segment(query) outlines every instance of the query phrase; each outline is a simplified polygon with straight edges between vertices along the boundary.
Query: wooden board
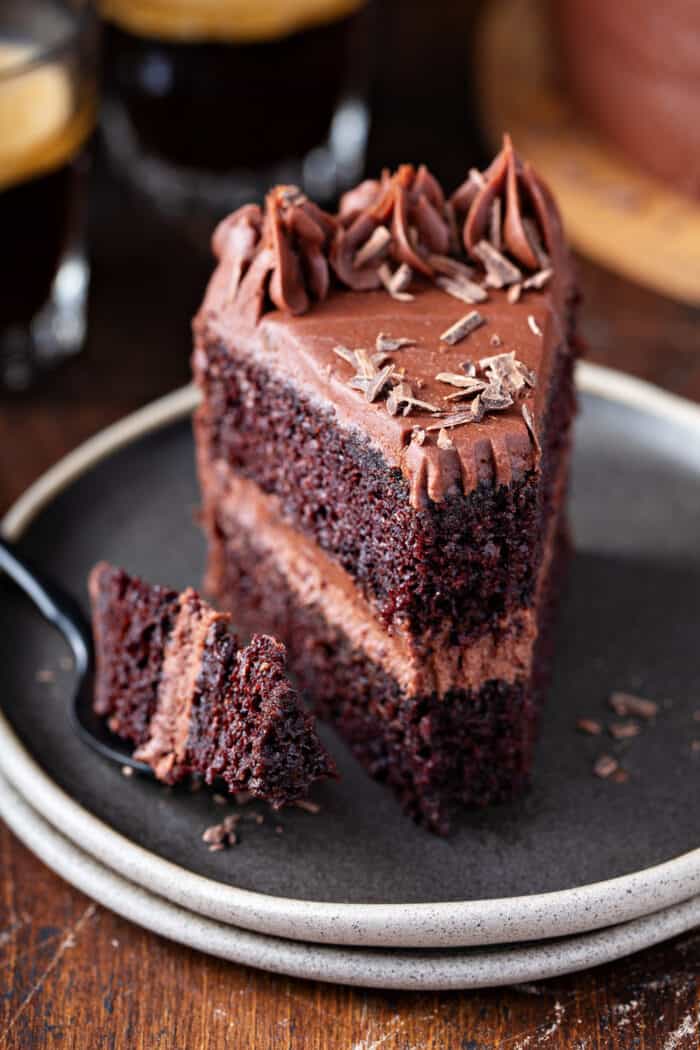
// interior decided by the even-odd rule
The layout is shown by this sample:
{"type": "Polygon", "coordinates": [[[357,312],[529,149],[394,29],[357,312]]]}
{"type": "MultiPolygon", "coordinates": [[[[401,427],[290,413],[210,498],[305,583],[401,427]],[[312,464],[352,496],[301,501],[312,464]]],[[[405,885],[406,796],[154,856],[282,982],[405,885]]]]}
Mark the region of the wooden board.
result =
{"type": "Polygon", "coordinates": [[[510,131],[517,149],[529,158],[551,186],[561,208],[569,238],[581,254],[630,279],[683,302],[700,306],[700,204],[667,188],[662,182],[641,172],[581,124],[557,81],[556,54],[541,0],[495,0],[485,8],[476,49],[482,121],[488,137],[496,148],[504,130],[510,131]]]}

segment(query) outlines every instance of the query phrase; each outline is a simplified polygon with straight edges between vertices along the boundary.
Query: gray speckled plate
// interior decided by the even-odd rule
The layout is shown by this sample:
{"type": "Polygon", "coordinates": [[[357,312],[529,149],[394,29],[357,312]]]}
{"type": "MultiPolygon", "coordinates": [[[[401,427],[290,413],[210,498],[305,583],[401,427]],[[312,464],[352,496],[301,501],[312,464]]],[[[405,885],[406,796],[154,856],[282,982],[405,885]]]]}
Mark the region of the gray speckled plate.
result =
{"type": "MultiPolygon", "coordinates": [[[[700,691],[697,639],[700,622],[700,410],[633,380],[589,366],[580,370],[584,409],[578,427],[572,512],[577,548],[560,624],[556,668],[539,752],[534,790],[519,803],[464,815],[452,838],[439,841],[402,818],[391,794],[365,777],[332,732],[325,734],[344,778],[319,790],[320,816],[294,811],[282,816],[284,835],[275,834],[273,822],[249,832],[238,849],[210,855],[200,842],[201,831],[223,814],[207,792],[172,791],[137,777],[128,781],[74,737],[65,714],[71,676],[60,669],[61,643],[6,583],[0,580],[0,605],[7,613],[2,634],[3,678],[0,768],[54,826],[114,872],[188,910],[224,923],[300,941],[419,948],[486,945],[571,935],[648,915],[700,893],[697,804],[700,763],[691,748],[700,691]],[[624,745],[580,736],[573,728],[578,716],[607,718],[606,698],[612,689],[636,690],[663,702],[657,724],[624,746],[623,761],[631,776],[627,784],[604,782],[590,775],[595,755],[624,745]],[[41,669],[56,669],[54,683],[35,680],[41,669]]],[[[187,416],[195,401],[193,390],[183,390],[112,427],[60,463],[22,498],[3,522],[6,534],[21,541],[24,552],[83,596],[86,571],[103,556],[156,580],[182,585],[200,580],[204,546],[194,522],[197,497],[187,416]]]]}
{"type": "Polygon", "coordinates": [[[603,964],[648,947],[700,924],[700,896],[648,916],[597,932],[531,944],[481,949],[451,949],[440,951],[362,949],[311,944],[251,932],[191,913],[129,882],[82,851],[48,823],[0,775],[0,815],[35,854],[70,883],[120,915],[164,937],[206,953],[276,973],[329,982],[392,989],[419,990],[481,988],[549,978],[603,964]]]}

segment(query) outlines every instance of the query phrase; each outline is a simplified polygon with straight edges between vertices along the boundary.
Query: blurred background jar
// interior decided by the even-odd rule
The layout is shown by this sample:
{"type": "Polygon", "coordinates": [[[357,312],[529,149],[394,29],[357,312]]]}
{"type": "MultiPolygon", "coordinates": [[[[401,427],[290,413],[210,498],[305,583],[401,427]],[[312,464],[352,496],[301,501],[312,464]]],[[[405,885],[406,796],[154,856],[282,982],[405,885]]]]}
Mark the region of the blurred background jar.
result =
{"type": "Polygon", "coordinates": [[[366,101],[370,12],[366,0],[100,0],[105,24],[105,65],[107,97],[102,120],[108,149],[120,168],[166,212],[181,216],[207,239],[213,221],[240,204],[260,197],[272,183],[293,182],[324,203],[359,179],[363,166],[369,121],[366,101]]]}
{"type": "Polygon", "coordinates": [[[38,370],[82,348],[89,272],[84,246],[86,146],[95,122],[96,98],[97,23],[89,4],[72,0],[2,0],[0,7],[0,221],[4,261],[0,293],[0,385],[17,390],[27,387],[38,370]]]}

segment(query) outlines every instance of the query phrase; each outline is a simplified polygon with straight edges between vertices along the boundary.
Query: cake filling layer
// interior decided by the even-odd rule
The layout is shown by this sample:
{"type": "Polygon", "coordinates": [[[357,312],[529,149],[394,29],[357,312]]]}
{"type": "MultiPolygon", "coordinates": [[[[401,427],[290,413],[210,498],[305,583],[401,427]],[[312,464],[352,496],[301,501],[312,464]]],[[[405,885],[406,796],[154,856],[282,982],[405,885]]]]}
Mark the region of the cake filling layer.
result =
{"type": "Polygon", "coordinates": [[[175,765],[185,759],[196,685],[210,629],[223,616],[200,602],[194,591],[188,590],[182,597],[180,609],[171,634],[166,644],[162,672],[157,695],[156,706],[149,728],[149,737],[135,754],[136,758],[151,765],[159,779],[166,779],[175,765]]]}
{"type": "MultiPolygon", "coordinates": [[[[393,677],[407,695],[432,694],[442,696],[454,689],[477,689],[489,679],[511,682],[529,676],[537,630],[538,600],[542,579],[547,575],[558,517],[555,506],[550,517],[533,607],[513,610],[502,618],[495,629],[465,645],[450,645],[451,624],[447,624],[433,638],[416,641],[399,627],[386,631],[348,573],[310,540],[282,521],[276,499],[266,495],[252,482],[227,470],[217,491],[207,493],[207,499],[215,505],[218,524],[228,535],[242,529],[249,533],[294,593],[299,604],[306,607],[316,607],[329,623],[342,627],[352,645],[393,677]]],[[[560,470],[560,497],[564,487],[567,464],[563,461],[560,470]]]]}

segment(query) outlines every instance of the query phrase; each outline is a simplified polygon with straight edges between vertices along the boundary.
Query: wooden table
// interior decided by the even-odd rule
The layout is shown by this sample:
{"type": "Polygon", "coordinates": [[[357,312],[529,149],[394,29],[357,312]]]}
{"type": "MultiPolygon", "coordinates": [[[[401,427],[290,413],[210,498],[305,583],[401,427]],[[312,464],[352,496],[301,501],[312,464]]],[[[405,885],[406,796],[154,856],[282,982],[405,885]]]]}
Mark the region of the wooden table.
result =
{"type": "MultiPolygon", "coordinates": [[[[496,1050],[546,1050],[569,1047],[581,1050],[689,1050],[700,1046],[700,933],[694,933],[616,964],[547,983],[477,993],[415,994],[354,990],[275,977],[203,957],[143,931],[94,904],[57,878],[0,826],[0,1047],[195,1050],[267,1048],[366,1050],[496,1050]]],[[[93,188],[93,285],[90,338],[86,351],[26,396],[0,399],[0,512],[55,460],[95,431],[156,396],[187,381],[190,317],[200,297],[210,263],[113,181],[99,164],[93,188]]],[[[428,159],[448,182],[454,183],[474,158],[474,142],[455,82],[468,79],[461,49],[470,12],[455,3],[396,0],[384,11],[395,43],[378,72],[370,168],[408,158],[428,159]],[[419,65],[429,30],[433,30],[431,77],[401,81],[405,69],[419,65]]],[[[672,304],[582,262],[581,273],[586,300],[585,325],[592,359],[632,372],[700,401],[700,320],[697,312],[672,304]]]]}

